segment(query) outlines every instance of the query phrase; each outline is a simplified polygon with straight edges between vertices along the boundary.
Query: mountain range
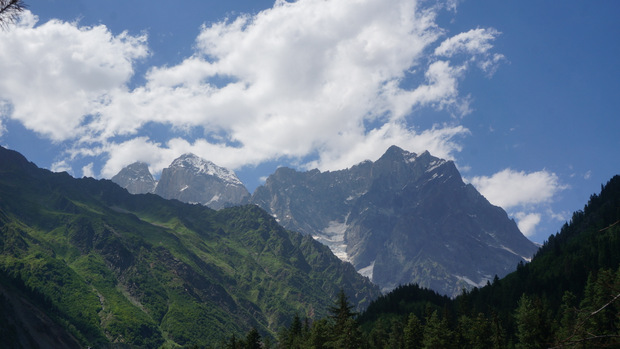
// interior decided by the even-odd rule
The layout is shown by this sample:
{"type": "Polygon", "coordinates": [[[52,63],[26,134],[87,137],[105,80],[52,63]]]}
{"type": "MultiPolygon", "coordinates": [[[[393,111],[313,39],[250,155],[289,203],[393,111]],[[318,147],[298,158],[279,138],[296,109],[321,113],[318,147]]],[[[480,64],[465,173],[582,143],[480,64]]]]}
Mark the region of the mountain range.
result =
{"type": "Polygon", "coordinates": [[[0,336],[2,343],[15,347],[107,347],[119,345],[146,347],[210,346],[219,343],[234,334],[240,336],[255,327],[265,338],[272,337],[297,314],[312,318],[324,317],[339,292],[344,291],[357,309],[363,309],[380,294],[377,286],[358,274],[350,264],[341,261],[325,246],[311,238],[285,229],[270,215],[255,205],[238,206],[215,211],[205,206],[164,199],[154,194],[132,195],[111,181],[88,178],[76,179],[65,173],[55,173],[39,168],[18,153],[0,147],[0,336]]]}
{"type": "MultiPolygon", "coordinates": [[[[503,209],[492,205],[471,185],[464,183],[453,162],[433,157],[428,151],[417,155],[392,145],[377,161],[366,161],[345,170],[323,172],[316,170],[301,172],[288,168],[279,168],[250,196],[234,173],[190,154],[183,155],[164,170],[154,192],[164,197],[206,204],[215,209],[228,205],[253,203],[268,211],[284,228],[308,235],[330,247],[333,253],[343,260],[351,263],[359,273],[368,277],[385,292],[403,284],[414,283],[451,296],[459,294],[462,290],[484,285],[496,276],[502,276],[515,269],[518,263],[529,260],[538,247],[522,235],[514,221],[509,218],[503,209]],[[207,167],[219,169],[208,171],[207,167]]],[[[131,192],[136,187],[150,188],[153,182],[146,166],[142,164],[141,171],[131,170],[139,165],[133,164],[111,179],[131,192]]]]}

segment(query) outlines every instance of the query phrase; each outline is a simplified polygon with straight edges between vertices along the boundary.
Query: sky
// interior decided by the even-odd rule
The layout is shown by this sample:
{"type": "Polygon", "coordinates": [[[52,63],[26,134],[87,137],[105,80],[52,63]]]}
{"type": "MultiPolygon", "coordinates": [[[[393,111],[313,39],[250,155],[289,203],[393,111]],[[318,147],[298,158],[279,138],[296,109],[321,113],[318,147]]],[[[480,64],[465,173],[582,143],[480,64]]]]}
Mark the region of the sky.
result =
{"type": "Polygon", "coordinates": [[[454,161],[466,182],[475,186],[492,204],[503,207],[525,235],[539,244],[555,233],[613,176],[620,173],[620,20],[620,2],[609,0],[590,1],[576,0],[505,1],[483,0],[252,0],[236,1],[188,0],[181,2],[160,1],[24,0],[28,8],[19,21],[0,30],[0,145],[20,152],[37,166],[79,177],[111,178],[123,167],[137,161],[146,162],[156,178],[177,156],[190,152],[235,171],[251,192],[280,166],[327,171],[345,169],[365,160],[377,160],[391,144],[416,153],[428,150],[432,155],[454,161]]]}

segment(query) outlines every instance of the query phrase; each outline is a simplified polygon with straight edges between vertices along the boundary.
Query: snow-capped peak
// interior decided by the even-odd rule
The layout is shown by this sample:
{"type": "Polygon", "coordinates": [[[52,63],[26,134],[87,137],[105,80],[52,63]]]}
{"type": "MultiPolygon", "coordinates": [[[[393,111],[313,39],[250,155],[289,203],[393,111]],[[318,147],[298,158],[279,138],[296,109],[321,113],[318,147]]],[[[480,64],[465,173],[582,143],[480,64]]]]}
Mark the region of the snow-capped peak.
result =
{"type": "Polygon", "coordinates": [[[242,185],[242,183],[233,171],[219,166],[210,161],[206,160],[191,153],[186,153],[173,161],[170,167],[185,168],[192,170],[199,174],[205,174],[219,178],[228,183],[242,185]]]}

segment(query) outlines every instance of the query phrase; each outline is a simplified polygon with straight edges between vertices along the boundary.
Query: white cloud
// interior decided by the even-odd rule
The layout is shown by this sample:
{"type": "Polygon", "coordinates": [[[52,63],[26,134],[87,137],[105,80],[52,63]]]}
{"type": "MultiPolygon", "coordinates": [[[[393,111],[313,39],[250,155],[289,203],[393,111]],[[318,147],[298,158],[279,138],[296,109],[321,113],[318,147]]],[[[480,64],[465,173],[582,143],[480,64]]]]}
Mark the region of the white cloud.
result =
{"type": "Polygon", "coordinates": [[[70,173],[71,171],[71,167],[69,163],[65,160],[61,160],[53,163],[50,170],[53,172],[66,172],[70,173]]]}
{"type": "MultiPolygon", "coordinates": [[[[0,47],[0,68],[8,70],[18,56],[19,65],[0,84],[0,99],[7,99],[14,107],[10,117],[51,140],[71,142],[68,162],[78,157],[104,156],[108,159],[100,173],[107,178],[134,160],[146,161],[156,173],[182,152],[190,151],[233,169],[281,158],[297,162],[311,154],[318,154],[304,166],[331,169],[348,167],[364,159],[375,158],[393,143],[416,153],[427,149],[437,156],[451,159],[460,148],[458,138],[470,132],[458,123],[458,118],[440,117],[431,129],[417,129],[411,114],[421,108],[449,111],[451,115],[461,116],[470,112],[468,96],[460,96],[459,85],[473,61],[490,61],[492,42],[499,33],[493,29],[477,29],[445,38],[445,31],[434,22],[440,7],[423,8],[416,0],[346,0],[334,1],[301,0],[294,2],[278,1],[272,8],[253,15],[245,15],[204,26],[196,40],[196,53],[177,65],[150,68],[145,77],[145,84],[129,91],[127,84],[133,73],[133,64],[148,54],[145,36],[112,35],[105,26],[80,27],[75,23],[52,21],[36,27],[36,17],[29,14],[26,20],[3,35],[0,45],[12,45],[11,51],[0,47]],[[164,125],[175,132],[154,141],[141,133],[148,124],[164,125]],[[185,139],[184,132],[196,129],[206,135],[185,139]],[[408,85],[403,82],[412,75],[419,85],[408,85]]],[[[456,2],[450,1],[445,5],[452,9],[456,2]]]]}
{"type": "Polygon", "coordinates": [[[560,181],[556,174],[545,170],[529,173],[509,169],[505,169],[489,177],[485,176],[474,177],[468,180],[484,196],[493,204],[504,208],[511,216],[517,220],[518,227],[525,236],[533,236],[537,225],[541,222],[543,216],[542,212],[546,212],[546,217],[558,220],[560,216],[554,213],[550,209],[546,208],[559,192],[567,188],[560,181]]]}
{"type": "Polygon", "coordinates": [[[84,177],[95,177],[94,170],[93,172],[94,163],[90,163],[82,167],[83,178],[84,177]]]}
{"type": "Polygon", "coordinates": [[[456,35],[443,41],[435,50],[435,55],[448,57],[452,57],[459,54],[463,54],[469,56],[471,61],[476,63],[479,68],[492,75],[501,61],[505,59],[503,55],[495,53],[489,53],[493,46],[491,42],[501,33],[493,28],[477,28],[456,35]]]}
{"type": "Polygon", "coordinates": [[[456,54],[486,54],[493,47],[490,42],[496,38],[500,33],[496,30],[492,28],[489,29],[477,28],[456,35],[443,41],[435,50],[435,55],[450,57],[456,54]]]}
{"type": "Polygon", "coordinates": [[[122,88],[133,73],[132,63],[136,59],[145,57],[147,53],[145,36],[134,37],[124,33],[114,37],[103,25],[92,27],[80,27],[75,23],[70,23],[53,20],[35,27],[39,19],[29,11],[25,11],[20,22],[7,30],[0,32],[0,66],[2,70],[2,79],[0,79],[0,99],[12,105],[10,117],[21,122],[24,126],[54,141],[61,141],[74,138],[87,130],[83,130],[87,115],[94,112],[101,104],[105,103],[108,95],[114,89],[122,88]]]}
{"type": "Polygon", "coordinates": [[[518,212],[514,215],[518,222],[518,226],[520,230],[525,236],[529,237],[534,235],[536,226],[540,223],[541,219],[541,214],[537,213],[532,213],[518,212]]]}
{"type": "Polygon", "coordinates": [[[507,209],[519,206],[524,206],[549,202],[555,194],[565,188],[559,181],[558,176],[554,173],[549,172],[545,170],[535,172],[527,173],[523,171],[515,171],[511,169],[505,169],[489,177],[482,176],[471,178],[470,181],[478,190],[483,195],[493,204],[507,209]]]}
{"type": "Polygon", "coordinates": [[[564,222],[568,221],[568,220],[571,215],[571,213],[569,212],[564,211],[564,212],[557,213],[550,209],[548,209],[546,213],[550,218],[559,222],[564,222]]]}

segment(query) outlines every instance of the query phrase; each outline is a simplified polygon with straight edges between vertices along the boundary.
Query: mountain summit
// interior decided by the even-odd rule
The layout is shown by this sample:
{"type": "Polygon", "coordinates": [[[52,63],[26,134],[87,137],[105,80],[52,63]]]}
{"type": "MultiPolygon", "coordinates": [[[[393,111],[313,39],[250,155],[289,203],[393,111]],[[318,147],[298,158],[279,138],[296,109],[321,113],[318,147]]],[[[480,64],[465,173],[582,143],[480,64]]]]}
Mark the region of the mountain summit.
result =
{"type": "Polygon", "coordinates": [[[136,162],[122,169],[118,174],[111,178],[111,180],[127,190],[132,194],[152,193],[155,189],[157,183],[150,172],[146,163],[140,162],[136,162]]]}
{"type": "Polygon", "coordinates": [[[241,203],[249,197],[249,193],[243,184],[237,177],[233,171],[220,167],[209,161],[192,154],[184,154],[173,161],[171,165],[163,171],[154,193],[168,199],[176,199],[183,202],[202,204],[214,209],[218,209],[241,203]]]}
{"type": "Polygon", "coordinates": [[[464,183],[453,162],[433,157],[428,151],[417,155],[392,145],[376,162],[366,161],[345,170],[322,172],[316,170],[301,172],[281,167],[253,194],[251,201],[268,211],[286,228],[308,234],[328,245],[337,256],[352,263],[358,272],[369,277],[386,292],[401,284],[416,283],[451,296],[459,294],[463,288],[483,285],[496,275],[502,276],[514,270],[519,262],[529,259],[537,249],[518,229],[502,208],[491,205],[472,185],[464,183]]]}
{"type": "Polygon", "coordinates": [[[167,199],[175,199],[188,203],[199,203],[214,209],[218,209],[243,203],[248,199],[250,195],[246,188],[233,171],[219,166],[194,154],[188,153],[181,156],[173,161],[170,166],[164,169],[159,181],[155,182],[145,163],[135,163],[125,168],[112,178],[112,181],[127,189],[131,194],[150,193],[155,193],[167,199]]]}

